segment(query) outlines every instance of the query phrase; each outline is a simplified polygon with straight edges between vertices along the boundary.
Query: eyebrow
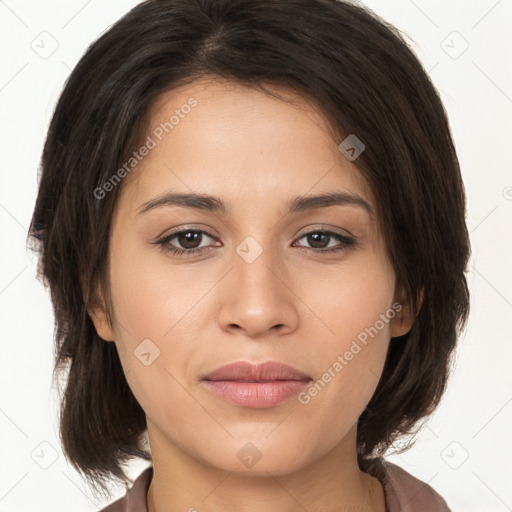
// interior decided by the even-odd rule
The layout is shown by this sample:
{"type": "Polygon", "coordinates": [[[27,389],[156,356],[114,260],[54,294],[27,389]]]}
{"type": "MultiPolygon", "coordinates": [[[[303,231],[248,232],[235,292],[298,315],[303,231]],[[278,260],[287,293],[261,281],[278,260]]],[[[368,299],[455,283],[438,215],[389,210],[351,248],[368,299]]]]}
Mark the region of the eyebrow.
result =
{"type": "MultiPolygon", "coordinates": [[[[178,206],[212,212],[226,214],[229,210],[228,206],[221,198],[206,194],[192,193],[167,193],[142,204],[138,211],[137,216],[156,208],[164,206],[178,206]]],[[[292,214],[332,206],[355,206],[363,208],[372,216],[372,209],[368,202],[359,196],[344,192],[330,192],[318,195],[300,196],[291,199],[287,204],[287,210],[286,214],[292,214]]]]}

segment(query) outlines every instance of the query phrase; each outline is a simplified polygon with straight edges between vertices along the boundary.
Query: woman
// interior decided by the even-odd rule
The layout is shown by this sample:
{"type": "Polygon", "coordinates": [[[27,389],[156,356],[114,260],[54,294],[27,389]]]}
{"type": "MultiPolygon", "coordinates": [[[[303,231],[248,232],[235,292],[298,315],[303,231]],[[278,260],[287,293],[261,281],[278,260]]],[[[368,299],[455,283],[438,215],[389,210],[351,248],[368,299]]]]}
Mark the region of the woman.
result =
{"type": "Polygon", "coordinates": [[[137,6],[92,44],[70,76],[54,112],[43,153],[41,182],[30,231],[40,253],[40,273],[51,291],[57,323],[55,374],[70,366],[61,408],[61,440],[66,456],[96,490],[106,492],[110,477],[129,483],[121,466],[135,456],[152,462],[125,494],[105,511],[220,510],[449,511],[446,501],[426,484],[384,459],[386,450],[435,409],[446,386],[451,355],[468,314],[469,300],[465,275],[469,252],[464,189],[446,115],[437,93],[421,65],[396,30],[364,8],[333,0],[254,1],[242,0],[149,0],[137,6]]]}

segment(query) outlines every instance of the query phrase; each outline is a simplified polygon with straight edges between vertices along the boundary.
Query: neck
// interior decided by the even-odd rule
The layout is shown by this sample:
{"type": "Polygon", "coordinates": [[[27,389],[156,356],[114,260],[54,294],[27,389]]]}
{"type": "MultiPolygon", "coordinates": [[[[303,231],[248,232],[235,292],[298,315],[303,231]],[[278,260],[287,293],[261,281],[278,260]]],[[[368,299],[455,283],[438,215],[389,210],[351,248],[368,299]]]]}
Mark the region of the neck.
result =
{"type": "Polygon", "coordinates": [[[381,483],[375,478],[361,471],[357,463],[356,440],[356,425],[336,447],[310,464],[288,474],[273,474],[266,472],[257,475],[225,470],[217,468],[186,453],[165,438],[155,426],[148,421],[148,431],[153,461],[153,476],[147,495],[149,512],[207,511],[212,512],[295,512],[302,509],[311,512],[346,512],[350,511],[385,512],[385,498],[381,483]]]}

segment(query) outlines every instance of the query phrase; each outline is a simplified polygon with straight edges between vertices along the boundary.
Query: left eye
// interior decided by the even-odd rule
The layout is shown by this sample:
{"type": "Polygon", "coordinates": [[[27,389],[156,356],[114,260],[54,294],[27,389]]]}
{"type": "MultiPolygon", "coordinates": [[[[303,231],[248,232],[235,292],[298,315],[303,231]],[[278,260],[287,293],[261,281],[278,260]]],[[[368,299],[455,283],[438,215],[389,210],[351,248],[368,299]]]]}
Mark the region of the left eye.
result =
{"type": "Polygon", "coordinates": [[[312,231],[301,236],[300,239],[307,237],[308,243],[313,244],[313,249],[318,249],[318,252],[329,252],[345,250],[355,245],[355,241],[354,238],[342,234],[329,231],[318,230],[316,231],[312,231]],[[315,245],[323,246],[326,240],[332,241],[333,239],[338,241],[338,245],[333,247],[328,245],[325,247],[315,247],[315,245]]]}
{"type": "Polygon", "coordinates": [[[206,232],[201,230],[183,230],[169,235],[154,243],[162,245],[163,251],[168,251],[174,254],[180,255],[184,253],[190,254],[194,254],[198,252],[202,252],[205,248],[198,247],[197,243],[202,241],[204,236],[208,238],[215,238],[206,232]],[[176,248],[170,241],[176,239],[181,246],[183,248],[176,248]]]}
{"type": "MultiPolygon", "coordinates": [[[[201,230],[193,230],[189,229],[173,233],[153,243],[161,245],[163,250],[179,256],[186,254],[188,256],[211,249],[213,246],[205,246],[201,247],[204,237],[214,239],[214,237],[205,231],[201,230]],[[171,241],[175,239],[181,247],[176,247],[171,241]]],[[[340,251],[346,250],[356,245],[355,239],[346,235],[329,231],[321,230],[317,230],[303,234],[298,240],[306,238],[308,243],[314,247],[306,247],[300,244],[298,247],[318,253],[322,253],[340,251]],[[333,246],[329,244],[333,240],[338,242],[333,246]]]]}

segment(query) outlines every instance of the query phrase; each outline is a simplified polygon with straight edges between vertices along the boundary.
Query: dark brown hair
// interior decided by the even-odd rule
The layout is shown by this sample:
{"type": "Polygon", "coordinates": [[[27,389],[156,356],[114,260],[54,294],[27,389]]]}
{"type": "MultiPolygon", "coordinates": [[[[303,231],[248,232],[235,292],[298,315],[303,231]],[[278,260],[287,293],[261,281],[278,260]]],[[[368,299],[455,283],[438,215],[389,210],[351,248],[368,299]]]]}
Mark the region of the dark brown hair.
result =
{"type": "Polygon", "coordinates": [[[113,477],[127,482],[121,465],[136,457],[151,460],[141,441],[146,428],[146,416],[127,384],[114,343],[101,341],[87,312],[98,285],[106,298],[109,321],[113,319],[108,277],[108,250],[112,215],[122,183],[100,199],[94,193],[126,162],[144,133],[147,110],[161,93],[206,76],[215,76],[262,89],[270,83],[283,85],[314,101],[340,134],[355,134],[365,145],[365,151],[354,161],[373,191],[389,254],[396,273],[396,290],[404,293],[417,317],[409,333],[392,341],[378,388],[358,422],[358,451],[360,461],[385,451],[394,440],[408,433],[437,406],[447,383],[452,352],[468,315],[469,297],[465,273],[470,251],[465,218],[465,194],[445,109],[432,82],[399,31],[365,8],[336,0],[149,0],[138,5],[105,32],[89,48],[69,76],[55,109],[42,154],[39,191],[28,236],[39,253],[40,277],[50,289],[55,317],[55,376],[69,369],[60,414],[60,434],[65,455],[95,489],[106,490],[105,482],[113,477]],[[423,303],[417,300],[423,290],[423,303]]]}

